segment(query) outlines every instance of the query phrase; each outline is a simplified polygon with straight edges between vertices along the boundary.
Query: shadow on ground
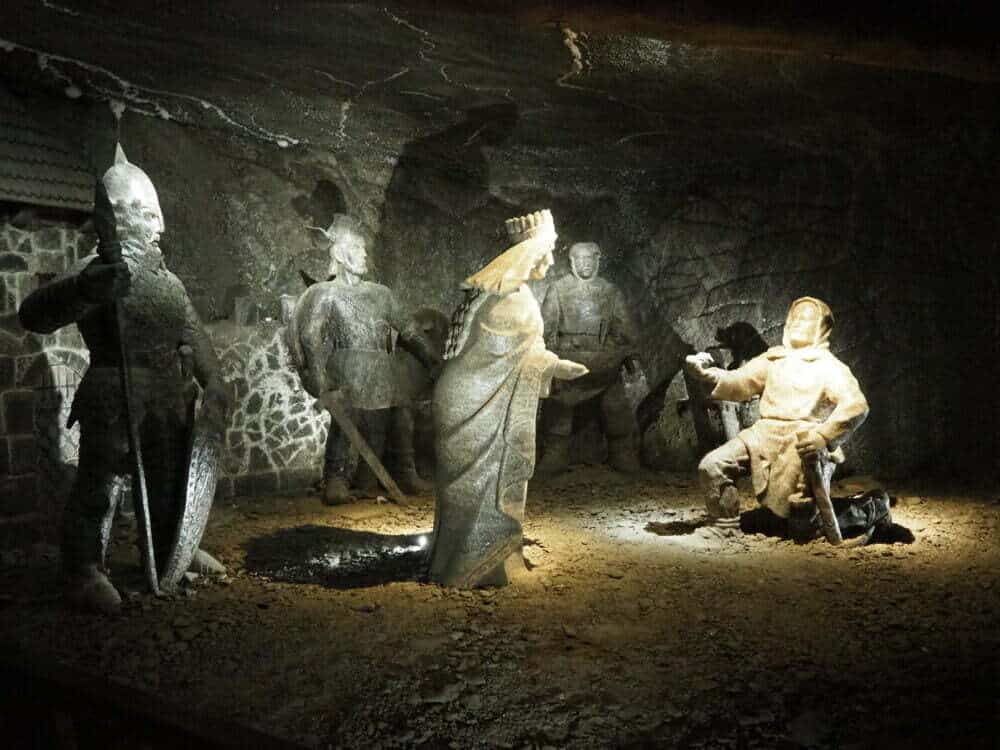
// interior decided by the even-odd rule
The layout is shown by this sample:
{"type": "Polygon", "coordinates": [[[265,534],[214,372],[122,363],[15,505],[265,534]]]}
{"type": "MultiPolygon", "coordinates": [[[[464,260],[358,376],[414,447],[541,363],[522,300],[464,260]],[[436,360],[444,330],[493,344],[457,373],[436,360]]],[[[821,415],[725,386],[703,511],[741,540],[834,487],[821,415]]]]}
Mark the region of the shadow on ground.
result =
{"type": "MultiPolygon", "coordinates": [[[[783,539],[789,539],[788,522],[778,517],[765,508],[756,508],[740,514],[740,530],[745,534],[761,534],[765,536],[783,539]]],[[[699,529],[711,525],[707,517],[702,516],[694,519],[665,522],[650,522],[645,526],[645,531],[661,536],[681,536],[693,534],[699,529]]],[[[900,543],[909,544],[915,541],[914,534],[906,527],[896,523],[887,523],[876,528],[868,544],[889,544],[900,543]]],[[[834,508],[840,514],[846,507],[851,498],[833,498],[834,508]]],[[[861,535],[863,527],[845,529],[844,539],[848,539],[861,535]]],[[[806,538],[796,538],[797,542],[803,543],[811,540],[806,538]]],[[[820,535],[817,527],[816,536],[820,535]]]]}
{"type": "Polygon", "coordinates": [[[244,545],[247,552],[245,566],[247,571],[280,582],[316,584],[337,589],[365,588],[400,581],[422,581],[426,579],[430,534],[388,535],[315,525],[306,525],[277,531],[268,535],[251,539],[244,545]]]}

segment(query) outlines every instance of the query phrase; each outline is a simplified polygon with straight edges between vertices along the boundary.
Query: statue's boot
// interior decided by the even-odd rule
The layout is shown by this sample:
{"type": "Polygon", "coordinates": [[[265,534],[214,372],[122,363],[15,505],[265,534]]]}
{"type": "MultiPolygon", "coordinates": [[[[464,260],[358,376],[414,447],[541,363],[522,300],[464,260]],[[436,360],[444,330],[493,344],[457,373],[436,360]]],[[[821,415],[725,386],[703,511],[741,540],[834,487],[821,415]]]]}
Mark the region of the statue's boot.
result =
{"type": "Polygon", "coordinates": [[[341,477],[332,477],[327,480],[324,490],[323,501],[326,505],[337,505],[351,502],[354,499],[346,482],[341,477]]]}
{"type": "Polygon", "coordinates": [[[630,436],[609,439],[608,454],[608,464],[615,470],[621,473],[632,474],[639,472],[641,468],[636,453],[634,442],[630,436]]]}
{"type": "Polygon", "coordinates": [[[570,436],[550,434],[545,438],[543,455],[536,468],[535,475],[539,477],[551,477],[563,473],[569,467],[569,456],[570,436]]]}
{"type": "Polygon", "coordinates": [[[739,516],[740,502],[739,490],[733,485],[729,484],[724,487],[718,500],[718,513],[711,524],[725,536],[734,537],[742,535],[739,516]]]}
{"type": "Polygon", "coordinates": [[[392,463],[394,470],[394,478],[402,491],[409,495],[420,495],[430,493],[433,489],[433,484],[419,476],[415,464],[413,452],[395,454],[392,463]]]}
{"type": "Polygon", "coordinates": [[[106,614],[115,614],[120,610],[121,602],[121,597],[106,575],[98,569],[97,565],[88,565],[78,571],[68,575],[66,582],[66,598],[70,605],[81,610],[106,614]]]}
{"type": "Polygon", "coordinates": [[[191,572],[208,576],[222,576],[226,575],[227,571],[224,565],[212,555],[199,548],[195,553],[188,569],[191,572]]]}
{"type": "Polygon", "coordinates": [[[365,498],[375,498],[380,494],[381,490],[378,478],[367,462],[361,461],[358,467],[353,483],[354,488],[353,492],[356,497],[365,498]]]}

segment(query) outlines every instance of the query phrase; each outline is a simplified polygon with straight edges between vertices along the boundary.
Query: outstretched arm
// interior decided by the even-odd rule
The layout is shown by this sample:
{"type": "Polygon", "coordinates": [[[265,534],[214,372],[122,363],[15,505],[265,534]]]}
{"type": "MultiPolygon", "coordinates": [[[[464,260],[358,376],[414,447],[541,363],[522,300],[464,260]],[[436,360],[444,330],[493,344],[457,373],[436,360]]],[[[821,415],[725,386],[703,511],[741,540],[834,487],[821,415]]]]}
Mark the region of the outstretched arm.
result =
{"type": "Polygon", "coordinates": [[[79,287],[77,273],[62,275],[28,295],[18,309],[18,316],[21,324],[25,329],[36,333],[49,334],[62,327],[81,320],[95,305],[85,299],[79,287]]]}
{"type": "Polygon", "coordinates": [[[705,367],[712,357],[705,353],[701,353],[687,357],[686,363],[690,371],[698,378],[712,385],[711,398],[716,400],[737,401],[745,401],[763,393],[770,362],[764,354],[751,360],[738,369],[730,371],[715,367],[705,367]]]}

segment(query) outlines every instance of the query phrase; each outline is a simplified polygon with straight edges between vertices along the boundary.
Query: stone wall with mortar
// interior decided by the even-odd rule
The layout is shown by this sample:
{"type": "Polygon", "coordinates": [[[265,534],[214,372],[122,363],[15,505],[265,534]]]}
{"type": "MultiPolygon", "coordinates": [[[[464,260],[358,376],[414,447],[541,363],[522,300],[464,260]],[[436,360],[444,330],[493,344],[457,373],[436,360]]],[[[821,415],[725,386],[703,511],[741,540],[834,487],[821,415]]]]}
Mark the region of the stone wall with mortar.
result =
{"type": "Polygon", "coordinates": [[[62,502],[74,474],[79,440],[79,427],[65,427],[75,389],[88,364],[88,354],[74,325],[47,336],[25,332],[16,318],[17,305],[42,281],[63,271],[92,248],[93,237],[81,231],[79,226],[67,221],[44,222],[29,216],[23,221],[7,218],[0,223],[0,546],[35,541],[42,535],[50,536],[58,520],[62,502]]]}
{"type": "Polygon", "coordinates": [[[284,341],[285,328],[277,322],[263,321],[253,325],[238,325],[230,321],[221,321],[206,326],[221,359],[224,377],[229,381],[235,395],[217,497],[307,492],[320,480],[329,415],[304,390],[288,359],[288,351],[284,341]]]}
{"type": "MultiPolygon", "coordinates": [[[[17,305],[39,282],[63,270],[92,247],[92,237],[71,226],[48,226],[36,230],[0,224],[0,261],[4,268],[0,280],[12,293],[6,298],[0,328],[0,548],[15,547],[57,537],[60,514],[76,470],[79,442],[79,425],[67,426],[69,410],[79,382],[90,360],[75,325],[46,336],[25,332],[16,318],[17,305]]],[[[226,320],[206,325],[221,360],[223,372],[235,396],[223,454],[217,497],[308,492],[320,479],[329,417],[303,389],[288,360],[283,325],[267,320],[245,326],[226,320]]]]}

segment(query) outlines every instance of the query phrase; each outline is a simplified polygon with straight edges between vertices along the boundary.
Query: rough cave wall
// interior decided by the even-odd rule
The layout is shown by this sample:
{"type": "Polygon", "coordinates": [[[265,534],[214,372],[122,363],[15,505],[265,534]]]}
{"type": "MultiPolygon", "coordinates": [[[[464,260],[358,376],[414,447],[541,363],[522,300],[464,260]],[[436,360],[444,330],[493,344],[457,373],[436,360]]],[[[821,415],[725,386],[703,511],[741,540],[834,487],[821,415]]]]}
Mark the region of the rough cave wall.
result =
{"type": "MultiPolygon", "coordinates": [[[[410,142],[388,159],[348,156],[351,173],[322,167],[332,159],[327,153],[260,153],[264,163],[275,157],[280,166],[265,168],[230,160],[206,143],[194,163],[232,166],[238,173],[239,194],[216,193],[218,213],[166,190],[165,207],[177,239],[170,239],[172,262],[198,296],[231,301],[234,286],[258,302],[265,316],[279,315],[278,295],[300,291],[297,269],[321,276],[327,257],[305,225],[326,224],[335,209],[368,217],[374,240],[374,277],[390,285],[411,308],[430,305],[449,313],[458,302],[458,283],[505,247],[502,219],[542,206],[552,207],[562,238],[550,281],[568,271],[564,248],[574,241],[593,238],[605,249],[602,272],[623,286],[633,301],[647,338],[642,345],[651,385],[672,377],[684,352],[712,345],[716,328],[746,320],[771,344],[779,343],[785,311],[790,300],[807,293],[825,299],[837,314],[833,350],[856,372],[872,404],[872,417],[850,446],[853,470],[894,475],[973,472],[989,459],[985,447],[995,436],[995,399],[989,378],[995,374],[996,287],[990,224],[996,221],[987,203],[998,185],[986,166],[996,160],[998,146],[979,121],[966,121],[940,131],[923,122],[915,132],[854,132],[848,144],[823,142],[844,137],[844,123],[833,117],[808,146],[741,131],[725,140],[690,135],[681,150],[659,135],[663,148],[642,150],[651,159],[645,168],[606,169],[599,153],[500,145],[462,150],[470,131],[464,124],[424,143],[410,142]],[[218,231],[189,232],[186,217],[198,227],[222,219],[218,231]],[[195,253],[182,245],[203,243],[219,250],[195,253]]],[[[147,161],[155,174],[156,151],[150,148],[147,161]]],[[[183,179],[185,195],[191,188],[191,175],[183,179]]]]}
{"type": "MultiPolygon", "coordinates": [[[[713,344],[716,327],[745,320],[776,344],[787,304],[802,293],[823,297],[838,315],[833,350],[855,370],[872,404],[872,416],[850,446],[854,470],[886,475],[982,470],[995,462],[997,333],[997,216],[991,202],[997,191],[996,87],[929,74],[889,71],[804,58],[691,47],[658,40],[572,32],[571,28],[516,27],[502,19],[414,13],[392,7],[330,6],[305,19],[286,14],[264,33],[229,16],[217,27],[198,19],[208,39],[240,37],[239,50],[204,45],[196,76],[179,64],[169,31],[150,32],[149,46],[171,58],[159,67],[137,41],[87,52],[89,63],[124,71],[123,60],[138,66],[156,86],[117,89],[69,60],[45,62],[95,98],[119,93],[127,106],[119,131],[131,158],[154,176],[169,226],[162,244],[207,319],[228,317],[238,296],[252,300],[263,318],[279,316],[279,296],[301,292],[300,269],[321,277],[328,259],[309,226],[325,226],[334,211],[348,211],[362,220],[373,235],[373,277],[392,286],[411,308],[430,304],[448,313],[458,301],[458,282],[505,247],[501,221],[530,209],[552,207],[562,241],[551,280],[566,272],[564,245],[583,238],[599,241],[606,251],[602,270],[632,297],[646,336],[642,348],[651,384],[670,379],[685,352],[713,344]],[[266,51],[284,43],[286,58],[266,51]]],[[[57,43],[42,37],[9,51],[10,59],[30,68],[38,50],[57,43]]],[[[88,114],[87,127],[97,141],[110,139],[113,127],[88,114]]]]}

